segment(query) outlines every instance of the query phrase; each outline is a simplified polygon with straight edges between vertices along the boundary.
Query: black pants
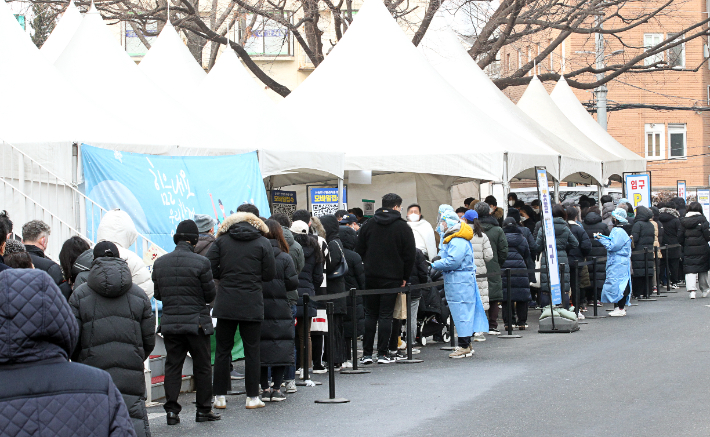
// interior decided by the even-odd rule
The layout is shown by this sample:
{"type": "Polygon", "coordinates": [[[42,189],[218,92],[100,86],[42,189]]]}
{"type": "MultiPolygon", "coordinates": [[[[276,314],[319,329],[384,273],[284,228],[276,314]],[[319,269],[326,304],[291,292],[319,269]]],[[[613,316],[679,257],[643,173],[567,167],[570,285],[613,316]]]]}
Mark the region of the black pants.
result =
{"type": "Polygon", "coordinates": [[[465,349],[465,348],[470,347],[471,343],[471,337],[458,337],[458,346],[465,349]]]}
{"type": "Polygon", "coordinates": [[[271,370],[271,378],[273,382],[273,386],[274,390],[280,390],[286,368],[286,366],[273,366],[271,367],[265,366],[261,368],[261,377],[260,375],[261,388],[266,391],[269,387],[269,367],[271,370]]]}
{"type": "Polygon", "coordinates": [[[637,277],[632,277],[632,281],[633,295],[637,297],[644,296],[648,293],[650,296],[651,291],[646,288],[652,279],[652,277],[636,276],[637,277]]]}
{"type": "Polygon", "coordinates": [[[399,319],[392,319],[392,330],[390,335],[389,346],[389,351],[397,351],[399,344],[399,337],[401,336],[403,323],[407,321],[399,319]]]}
{"type": "Polygon", "coordinates": [[[659,260],[660,268],[660,277],[666,281],[670,280],[670,284],[677,284],[680,278],[679,275],[679,266],[680,258],[668,258],[668,270],[666,267],[666,260],[662,258],[659,260]]]}
{"type": "Polygon", "coordinates": [[[259,393],[260,366],[260,344],[261,322],[249,321],[240,321],[224,319],[218,319],[216,330],[216,347],[214,368],[213,385],[214,395],[219,396],[226,395],[231,389],[231,380],[230,373],[232,357],[231,353],[234,345],[234,337],[238,327],[243,342],[245,358],[245,384],[248,397],[257,397],[259,393]]]}
{"type": "Polygon", "coordinates": [[[163,336],[167,354],[165,366],[165,374],[164,387],[166,398],[164,408],[166,412],[180,413],[181,406],[178,401],[182,379],[182,369],[188,351],[192,357],[196,391],[196,398],[197,410],[201,412],[208,412],[212,409],[211,353],[209,336],[203,335],[171,335],[167,334],[163,336]]]}
{"type": "MultiPolygon", "coordinates": [[[[365,333],[363,339],[363,356],[369,356],[373,355],[375,333],[377,332],[378,342],[377,341],[378,354],[383,356],[388,354],[388,349],[390,337],[392,330],[392,320],[397,297],[397,294],[393,293],[389,294],[363,296],[363,300],[365,315],[365,333]]],[[[366,278],[367,287],[371,289],[376,289],[395,288],[399,287],[403,284],[397,281],[366,278]]]]}
{"type": "MultiPolygon", "coordinates": [[[[518,301],[513,301],[511,310],[514,309],[515,311],[512,317],[514,321],[517,315],[518,324],[523,324],[527,322],[528,314],[528,302],[518,301]]],[[[505,325],[508,325],[508,320],[507,301],[503,301],[502,306],[503,318],[505,325]]]]}
{"type": "Polygon", "coordinates": [[[624,292],[624,294],[621,300],[617,302],[615,306],[619,308],[620,309],[624,309],[627,299],[631,291],[630,284],[632,283],[628,282],[624,292]]]}

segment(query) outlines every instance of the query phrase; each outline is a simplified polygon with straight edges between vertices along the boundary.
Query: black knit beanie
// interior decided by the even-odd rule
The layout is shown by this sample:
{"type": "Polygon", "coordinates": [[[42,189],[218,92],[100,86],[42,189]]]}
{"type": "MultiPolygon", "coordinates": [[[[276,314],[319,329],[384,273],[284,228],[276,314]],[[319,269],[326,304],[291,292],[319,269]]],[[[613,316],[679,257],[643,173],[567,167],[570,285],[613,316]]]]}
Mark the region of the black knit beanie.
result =
{"type": "Polygon", "coordinates": [[[198,228],[196,224],[193,220],[185,220],[180,223],[177,227],[175,235],[172,237],[176,245],[180,241],[189,241],[193,246],[197,244],[199,237],[199,232],[198,228]]]}

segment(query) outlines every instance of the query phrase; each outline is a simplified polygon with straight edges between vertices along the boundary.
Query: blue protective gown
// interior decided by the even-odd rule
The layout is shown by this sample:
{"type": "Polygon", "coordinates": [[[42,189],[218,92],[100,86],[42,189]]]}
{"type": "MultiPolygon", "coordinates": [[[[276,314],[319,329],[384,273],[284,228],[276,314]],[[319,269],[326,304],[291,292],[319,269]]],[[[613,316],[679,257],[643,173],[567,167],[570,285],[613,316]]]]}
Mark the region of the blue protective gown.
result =
{"type": "MultiPolygon", "coordinates": [[[[603,236],[599,241],[607,250],[606,277],[603,287],[602,294],[602,302],[607,303],[616,303],[622,299],[626,288],[630,283],[631,273],[630,269],[631,265],[630,261],[631,251],[631,239],[622,227],[614,227],[609,236],[603,236]]],[[[629,302],[629,297],[627,297],[627,305],[629,302]]]]}
{"type": "Polygon", "coordinates": [[[476,279],[476,271],[473,251],[470,239],[473,235],[472,229],[467,224],[462,224],[462,229],[459,233],[466,235],[470,232],[469,238],[457,237],[452,238],[449,242],[444,244],[438,255],[442,258],[432,264],[432,268],[443,272],[445,293],[451,314],[459,337],[470,337],[476,332],[488,332],[488,322],[480,296],[476,279]]]}

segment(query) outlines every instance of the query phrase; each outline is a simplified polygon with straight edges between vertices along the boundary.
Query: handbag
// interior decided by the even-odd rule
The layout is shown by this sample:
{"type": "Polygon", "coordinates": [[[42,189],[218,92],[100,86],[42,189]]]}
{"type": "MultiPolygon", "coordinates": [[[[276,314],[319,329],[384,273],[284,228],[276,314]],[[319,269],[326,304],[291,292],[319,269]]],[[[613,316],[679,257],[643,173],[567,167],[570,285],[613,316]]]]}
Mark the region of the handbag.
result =
{"type": "Polygon", "coordinates": [[[341,262],[336,269],[336,270],[331,273],[327,273],[326,278],[329,279],[336,279],[342,277],[348,273],[348,266],[344,254],[341,244],[336,242],[337,245],[341,252],[341,262]]]}
{"type": "Polygon", "coordinates": [[[326,333],[328,330],[328,323],[327,314],[325,309],[317,309],[317,314],[314,318],[313,316],[311,322],[311,327],[310,331],[318,333],[326,333]]]}
{"type": "MultiPolygon", "coordinates": [[[[535,282],[530,283],[530,287],[535,288],[541,288],[541,285],[540,272],[535,272],[535,282]]],[[[541,269],[541,262],[539,259],[535,261],[535,269],[537,270],[541,269]]]]}
{"type": "Polygon", "coordinates": [[[393,316],[394,319],[407,320],[407,306],[406,297],[404,293],[397,293],[397,299],[395,305],[393,316]]]}

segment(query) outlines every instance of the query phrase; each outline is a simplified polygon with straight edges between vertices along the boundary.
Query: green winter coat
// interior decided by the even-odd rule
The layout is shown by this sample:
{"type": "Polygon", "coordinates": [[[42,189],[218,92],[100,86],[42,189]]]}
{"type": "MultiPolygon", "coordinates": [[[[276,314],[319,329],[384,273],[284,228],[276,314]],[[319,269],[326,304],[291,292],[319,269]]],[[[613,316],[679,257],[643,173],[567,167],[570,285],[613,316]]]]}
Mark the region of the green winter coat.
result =
{"type": "MultiPolygon", "coordinates": [[[[501,272],[501,266],[507,258],[508,252],[508,243],[505,234],[494,217],[489,215],[479,219],[482,229],[489,239],[493,253],[493,258],[485,263],[488,274],[501,272]]],[[[488,282],[489,302],[503,301],[502,280],[501,276],[488,277],[488,282]]]]}

